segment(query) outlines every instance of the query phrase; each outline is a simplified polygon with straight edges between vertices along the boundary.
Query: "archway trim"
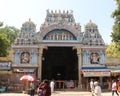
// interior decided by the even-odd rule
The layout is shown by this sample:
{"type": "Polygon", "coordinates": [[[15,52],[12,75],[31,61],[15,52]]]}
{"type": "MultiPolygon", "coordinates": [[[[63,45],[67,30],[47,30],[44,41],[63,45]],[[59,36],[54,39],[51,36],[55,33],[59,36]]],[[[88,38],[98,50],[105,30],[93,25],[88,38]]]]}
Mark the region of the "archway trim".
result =
{"type": "Polygon", "coordinates": [[[62,24],[54,24],[52,25],[51,25],[47,27],[42,29],[40,33],[41,38],[43,41],[43,39],[47,33],[48,33],[53,30],[58,29],[60,29],[58,30],[62,29],[66,30],[70,32],[77,38],[79,36],[80,32],[71,26],[70,25],[62,24]]]}

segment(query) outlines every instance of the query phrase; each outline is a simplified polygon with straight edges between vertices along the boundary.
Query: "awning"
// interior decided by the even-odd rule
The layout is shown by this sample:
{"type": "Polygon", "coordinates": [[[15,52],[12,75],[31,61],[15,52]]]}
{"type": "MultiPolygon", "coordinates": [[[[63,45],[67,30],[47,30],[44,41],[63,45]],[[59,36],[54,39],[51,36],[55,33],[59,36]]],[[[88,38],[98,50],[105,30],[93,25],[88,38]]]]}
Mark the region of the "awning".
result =
{"type": "Polygon", "coordinates": [[[120,73],[120,70],[111,70],[111,73],[120,73]]]}
{"type": "Polygon", "coordinates": [[[111,75],[110,71],[111,70],[105,67],[84,67],[82,68],[82,72],[85,78],[86,77],[96,77],[100,76],[101,77],[110,76],[111,75]]]}
{"type": "Polygon", "coordinates": [[[114,73],[112,74],[116,73],[120,73],[120,66],[116,66],[109,68],[111,69],[111,73],[114,73]]]}
{"type": "Polygon", "coordinates": [[[120,76],[120,70],[116,69],[118,70],[112,69],[111,70],[111,76],[120,76]]]}

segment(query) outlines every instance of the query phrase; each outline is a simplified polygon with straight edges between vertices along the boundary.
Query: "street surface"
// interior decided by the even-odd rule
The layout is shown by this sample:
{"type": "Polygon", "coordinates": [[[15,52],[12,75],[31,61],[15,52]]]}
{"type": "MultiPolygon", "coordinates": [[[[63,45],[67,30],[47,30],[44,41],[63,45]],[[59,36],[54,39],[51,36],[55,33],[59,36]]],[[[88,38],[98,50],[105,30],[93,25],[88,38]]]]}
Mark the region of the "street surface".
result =
{"type": "MultiPolygon", "coordinates": [[[[91,93],[89,92],[85,92],[81,91],[83,92],[73,91],[57,91],[51,94],[53,95],[50,96],[91,96],[91,93]]],[[[20,93],[0,93],[0,96],[29,96],[31,95],[20,93]]],[[[103,95],[101,96],[111,96],[111,92],[105,92],[101,94],[103,95]]],[[[115,96],[117,96],[116,93],[115,96]]],[[[34,95],[37,96],[39,95],[34,95]]]]}

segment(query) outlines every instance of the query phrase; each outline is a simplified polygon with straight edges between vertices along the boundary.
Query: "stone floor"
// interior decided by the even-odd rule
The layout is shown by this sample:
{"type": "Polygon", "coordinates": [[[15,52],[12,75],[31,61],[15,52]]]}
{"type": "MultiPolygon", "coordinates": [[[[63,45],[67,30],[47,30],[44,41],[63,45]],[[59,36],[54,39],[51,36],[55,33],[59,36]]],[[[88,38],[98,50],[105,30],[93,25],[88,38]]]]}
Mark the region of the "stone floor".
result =
{"type": "MultiPolygon", "coordinates": [[[[74,91],[55,91],[54,94],[53,92],[51,96],[91,96],[91,93],[89,92],[80,92],[76,91],[78,92],[74,91]]],[[[31,95],[20,93],[0,93],[0,96],[29,96],[31,95]]],[[[104,92],[103,91],[102,96],[111,96],[111,92],[104,92]]],[[[39,95],[34,95],[37,96],[39,95]]],[[[116,94],[115,96],[117,96],[116,94]]]]}

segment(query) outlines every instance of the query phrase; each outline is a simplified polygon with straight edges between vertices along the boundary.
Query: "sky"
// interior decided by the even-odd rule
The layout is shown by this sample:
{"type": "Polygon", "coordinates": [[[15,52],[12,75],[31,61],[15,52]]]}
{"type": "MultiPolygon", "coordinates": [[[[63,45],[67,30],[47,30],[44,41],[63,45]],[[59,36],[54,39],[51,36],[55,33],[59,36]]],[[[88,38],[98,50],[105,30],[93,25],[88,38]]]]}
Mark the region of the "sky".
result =
{"type": "Polygon", "coordinates": [[[112,12],[116,9],[116,4],[115,0],[0,0],[0,21],[4,22],[4,26],[8,25],[9,26],[15,26],[15,27],[20,29],[21,28],[23,23],[29,20],[29,18],[35,23],[37,27],[37,31],[39,31],[41,24],[44,23],[46,15],[46,10],[53,10],[53,11],[57,10],[57,11],[61,10],[61,11],[65,10],[65,11],[69,10],[73,10],[73,13],[76,23],[80,23],[82,30],[83,33],[84,31],[84,27],[90,20],[98,26],[99,31],[102,36],[102,37],[106,44],[110,44],[112,39],[111,40],[110,34],[111,36],[112,28],[114,23],[114,19],[112,18],[111,17],[112,12]]]}

